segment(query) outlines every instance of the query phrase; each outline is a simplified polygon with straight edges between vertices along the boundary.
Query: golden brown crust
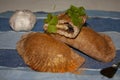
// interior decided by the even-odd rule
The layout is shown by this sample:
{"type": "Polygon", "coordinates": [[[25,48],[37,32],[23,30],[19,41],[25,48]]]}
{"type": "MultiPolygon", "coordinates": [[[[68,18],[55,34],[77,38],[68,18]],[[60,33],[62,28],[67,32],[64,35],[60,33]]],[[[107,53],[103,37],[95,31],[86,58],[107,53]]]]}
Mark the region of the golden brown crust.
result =
{"type": "Polygon", "coordinates": [[[63,36],[58,35],[56,34],[57,35],[52,35],[53,37],[59,40],[64,42],[73,47],[78,49],[88,55],[97,60],[105,62],[109,62],[113,60],[115,56],[115,47],[110,37],[104,34],[100,34],[96,32],[88,27],[83,27],[81,31],[78,36],[74,39],[66,38],[63,36]]]}
{"type": "Polygon", "coordinates": [[[72,51],[72,49],[68,47],[68,46],[61,42],[56,40],[50,36],[44,33],[34,32],[35,33],[30,33],[26,35],[25,34],[17,44],[17,50],[18,52],[21,56],[27,65],[31,67],[33,69],[37,71],[46,72],[72,72],[79,68],[85,61],[85,59],[76,53],[72,51]]]}

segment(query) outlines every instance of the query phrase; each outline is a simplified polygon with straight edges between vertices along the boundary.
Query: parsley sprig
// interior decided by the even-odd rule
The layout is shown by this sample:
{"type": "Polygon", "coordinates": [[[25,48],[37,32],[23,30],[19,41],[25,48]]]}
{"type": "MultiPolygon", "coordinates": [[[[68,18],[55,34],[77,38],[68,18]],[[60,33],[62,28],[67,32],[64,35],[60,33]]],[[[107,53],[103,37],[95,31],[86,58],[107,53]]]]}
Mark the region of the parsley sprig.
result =
{"type": "MultiPolygon", "coordinates": [[[[84,25],[83,21],[83,18],[80,16],[86,16],[86,13],[84,7],[76,7],[72,5],[71,6],[68,10],[67,9],[65,13],[71,18],[71,20],[75,26],[79,27],[81,30],[83,23],[84,25]]],[[[56,33],[57,29],[56,26],[58,22],[58,17],[55,15],[53,15],[49,13],[47,16],[46,20],[45,18],[45,23],[49,24],[48,25],[47,32],[52,33],[56,33]]]]}
{"type": "Polygon", "coordinates": [[[57,31],[56,24],[58,23],[58,19],[56,15],[53,15],[49,13],[47,16],[47,19],[45,19],[45,23],[49,24],[48,25],[47,32],[51,33],[55,33],[57,31]]]}
{"type": "Polygon", "coordinates": [[[83,22],[83,18],[79,17],[82,16],[86,16],[86,13],[84,7],[76,7],[72,5],[71,6],[66,12],[67,15],[68,13],[68,15],[71,19],[74,25],[80,28],[81,28],[81,27],[84,23],[83,22]]]}

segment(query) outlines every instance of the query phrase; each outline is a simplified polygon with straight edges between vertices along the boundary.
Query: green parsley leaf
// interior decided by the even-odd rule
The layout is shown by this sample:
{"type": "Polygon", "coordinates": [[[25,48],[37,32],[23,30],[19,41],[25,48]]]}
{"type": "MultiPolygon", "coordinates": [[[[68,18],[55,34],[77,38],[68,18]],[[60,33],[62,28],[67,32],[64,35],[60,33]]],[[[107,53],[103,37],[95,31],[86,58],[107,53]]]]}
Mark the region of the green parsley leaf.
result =
{"type": "Polygon", "coordinates": [[[58,23],[58,19],[56,15],[55,15],[53,16],[52,17],[52,18],[49,22],[48,24],[56,25],[58,23]]]}
{"type": "Polygon", "coordinates": [[[72,5],[71,6],[66,12],[71,19],[74,25],[79,27],[80,29],[83,24],[83,19],[79,16],[85,16],[86,14],[85,9],[83,7],[79,7],[79,8],[72,5]]]}
{"type": "Polygon", "coordinates": [[[47,16],[47,19],[44,20],[45,23],[49,23],[52,18],[52,14],[49,13],[47,16]]]}
{"type": "Polygon", "coordinates": [[[56,33],[57,29],[55,25],[48,25],[47,32],[50,33],[56,33]]]}
{"type": "Polygon", "coordinates": [[[83,16],[87,14],[86,13],[84,7],[79,7],[79,16],[83,16]]]}
{"type": "Polygon", "coordinates": [[[43,21],[48,24],[47,32],[51,33],[55,33],[57,30],[56,26],[58,22],[58,19],[56,15],[48,14],[47,17],[48,18],[43,21]]]}

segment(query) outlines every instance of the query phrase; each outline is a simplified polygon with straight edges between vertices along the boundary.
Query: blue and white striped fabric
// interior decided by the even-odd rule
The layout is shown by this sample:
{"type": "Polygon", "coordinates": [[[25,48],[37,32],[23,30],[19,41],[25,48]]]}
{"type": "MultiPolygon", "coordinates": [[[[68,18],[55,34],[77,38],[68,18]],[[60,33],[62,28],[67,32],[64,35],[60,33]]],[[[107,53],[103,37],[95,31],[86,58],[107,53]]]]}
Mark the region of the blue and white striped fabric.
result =
{"type": "MultiPolygon", "coordinates": [[[[116,12],[100,11],[95,11],[87,10],[87,13],[89,17],[87,21],[87,25],[91,27],[93,29],[98,32],[104,33],[110,36],[112,39],[116,47],[116,57],[112,62],[108,63],[99,62],[91,58],[76,50],[75,51],[79,54],[80,54],[87,59],[86,60],[85,64],[81,67],[86,68],[84,72],[78,75],[79,74],[65,73],[50,73],[40,72],[36,72],[32,70],[28,67],[26,65],[22,59],[18,54],[16,50],[16,43],[20,38],[22,34],[26,33],[28,32],[15,32],[10,28],[9,21],[10,16],[14,13],[13,11],[9,11],[2,13],[0,13],[0,79],[3,80],[96,80],[97,77],[97,80],[109,80],[109,78],[104,77],[98,72],[103,68],[108,67],[112,65],[114,63],[116,63],[120,61],[120,12],[116,12]]],[[[35,26],[32,30],[32,31],[36,31],[43,32],[43,27],[42,29],[44,18],[46,17],[47,13],[43,12],[35,12],[35,14],[37,17],[37,22],[35,26]]],[[[120,69],[119,69],[116,74],[111,80],[119,80],[120,78],[120,69]]],[[[57,14],[61,12],[56,12],[53,14],[57,14]]]]}

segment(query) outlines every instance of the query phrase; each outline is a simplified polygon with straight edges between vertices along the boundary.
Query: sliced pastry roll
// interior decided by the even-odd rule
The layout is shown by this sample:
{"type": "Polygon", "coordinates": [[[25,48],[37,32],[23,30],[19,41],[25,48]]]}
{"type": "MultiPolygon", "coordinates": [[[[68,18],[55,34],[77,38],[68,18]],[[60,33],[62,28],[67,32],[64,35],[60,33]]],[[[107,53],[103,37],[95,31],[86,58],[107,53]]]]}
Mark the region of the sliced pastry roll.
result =
{"type": "Polygon", "coordinates": [[[77,37],[73,39],[67,38],[58,34],[52,34],[52,36],[56,39],[61,41],[79,50],[83,52],[89,56],[97,60],[105,62],[109,62],[113,60],[115,57],[116,50],[111,38],[107,35],[105,34],[98,33],[91,29],[92,28],[86,27],[84,26],[81,30],[77,37]]]}
{"type": "Polygon", "coordinates": [[[85,11],[83,7],[78,7],[72,6],[64,13],[60,13],[62,14],[57,15],[57,17],[53,16],[52,17],[48,16],[45,20],[46,21],[44,27],[45,32],[49,33],[50,34],[55,38],[58,40],[59,40],[77,49],[78,49],[86,54],[91,57],[97,60],[105,62],[109,62],[113,60],[115,56],[115,47],[113,43],[111,38],[107,35],[98,33],[99,32],[96,32],[89,27],[85,27],[85,25],[84,25],[86,22],[87,17],[85,11]],[[53,23],[57,23],[54,25],[53,27],[53,23]]]}
{"type": "Polygon", "coordinates": [[[82,7],[76,8],[78,7],[72,6],[67,10],[65,10],[67,11],[58,15],[56,15],[48,14],[47,18],[45,19],[45,23],[43,27],[45,31],[46,32],[48,33],[59,34],[69,38],[75,38],[79,33],[84,23],[86,22],[87,16],[85,12],[85,9],[82,7]]]}

